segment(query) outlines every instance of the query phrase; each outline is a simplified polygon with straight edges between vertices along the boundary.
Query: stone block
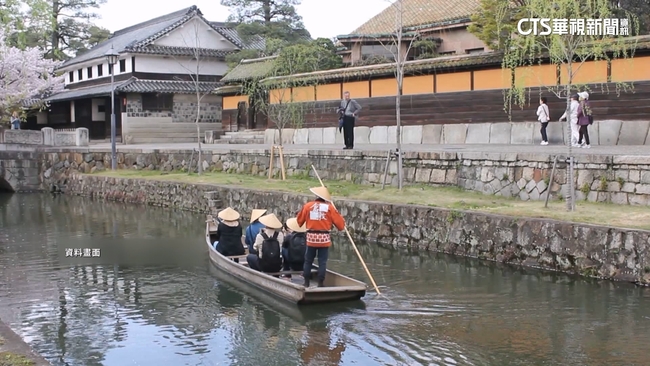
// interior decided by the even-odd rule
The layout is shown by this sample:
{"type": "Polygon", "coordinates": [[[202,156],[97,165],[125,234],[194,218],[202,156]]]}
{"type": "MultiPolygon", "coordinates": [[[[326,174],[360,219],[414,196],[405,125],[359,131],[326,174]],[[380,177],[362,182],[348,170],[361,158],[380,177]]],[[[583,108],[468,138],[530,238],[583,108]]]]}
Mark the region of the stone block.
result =
{"type": "Polygon", "coordinates": [[[18,144],[39,145],[43,145],[43,134],[41,131],[21,130],[4,130],[4,142],[8,144],[18,144]]]}
{"type": "Polygon", "coordinates": [[[431,175],[431,169],[425,168],[419,168],[416,170],[415,177],[415,182],[418,183],[428,183],[431,175]]]}
{"type": "Polygon", "coordinates": [[[337,128],[335,134],[335,144],[343,146],[344,144],[344,135],[342,131],[339,132],[337,128]]]}
{"type": "Polygon", "coordinates": [[[75,145],[78,146],[88,146],[89,144],[89,130],[86,128],[77,128],[75,131],[75,145]]]}
{"type": "Polygon", "coordinates": [[[296,129],[293,135],[293,143],[296,144],[301,144],[305,145],[309,143],[309,129],[303,128],[299,129],[296,129]]]}
{"type": "MultiPolygon", "coordinates": [[[[644,145],[646,138],[648,134],[650,125],[650,121],[625,121],[621,123],[621,125],[617,145],[644,145]]],[[[591,137],[591,130],[590,132],[590,139],[591,137]]]]}
{"type": "Polygon", "coordinates": [[[459,124],[447,124],[443,125],[442,134],[442,140],[444,144],[464,144],[466,140],[467,134],[468,125],[463,123],[459,124]]]}
{"type": "Polygon", "coordinates": [[[76,144],[76,132],[59,132],[55,131],[54,138],[55,146],[75,146],[76,144]]]}
{"type": "Polygon", "coordinates": [[[511,138],[511,123],[507,122],[508,123],[493,123],[490,125],[489,138],[489,143],[494,144],[510,144],[511,138]]]}
{"type": "Polygon", "coordinates": [[[588,131],[590,139],[590,145],[594,145],[595,146],[599,145],[599,139],[600,134],[599,129],[599,124],[595,123],[593,124],[588,127],[588,131]]]}
{"type": "MultiPolygon", "coordinates": [[[[279,131],[276,129],[265,129],[264,143],[270,145],[274,145],[279,143],[279,131]]],[[[207,136],[207,132],[206,130],[206,134],[207,136]]],[[[207,141],[206,139],[206,143],[208,143],[207,141]]]]}
{"type": "Polygon", "coordinates": [[[326,127],[328,128],[323,128],[323,144],[335,144],[336,142],[336,136],[338,132],[338,131],[337,127],[326,127]]]}
{"type": "Polygon", "coordinates": [[[430,180],[431,183],[436,183],[441,184],[446,182],[446,170],[442,169],[433,169],[431,173],[430,180]]]}
{"type": "Polygon", "coordinates": [[[43,144],[49,146],[54,146],[54,129],[50,127],[45,127],[41,129],[41,131],[43,135],[43,144]]]}
{"type": "Polygon", "coordinates": [[[317,144],[323,144],[323,138],[324,140],[323,133],[323,128],[309,128],[308,131],[308,142],[310,145],[317,144]]]}
{"type": "Polygon", "coordinates": [[[354,128],[354,143],[355,145],[360,144],[369,144],[370,142],[369,137],[370,139],[370,127],[363,126],[359,126],[354,128]]]}
{"type": "Polygon", "coordinates": [[[442,137],[443,125],[423,125],[422,128],[422,144],[440,144],[442,141],[442,137]]]}
{"type": "MultiPolygon", "coordinates": [[[[387,140],[389,144],[395,144],[397,141],[396,135],[397,136],[396,130],[397,132],[397,127],[395,126],[388,126],[387,133],[387,140]]],[[[402,128],[402,133],[403,131],[403,126],[402,128]]]]}
{"type": "MultiPolygon", "coordinates": [[[[562,145],[565,144],[566,134],[566,130],[567,126],[566,122],[551,121],[547,127],[547,134],[550,144],[558,144],[562,145]]],[[[539,140],[541,143],[541,133],[537,132],[539,136],[539,140]]]]}
{"type": "Polygon", "coordinates": [[[486,144],[490,143],[491,123],[476,123],[474,124],[468,124],[467,132],[466,137],[465,144],[486,144]]]}
{"type": "Polygon", "coordinates": [[[295,132],[297,130],[293,129],[290,129],[286,128],[282,130],[282,145],[288,145],[293,144],[295,132]]]}
{"type": "Polygon", "coordinates": [[[402,131],[402,144],[422,144],[422,140],[423,126],[403,126],[402,131]]]}
{"type": "Polygon", "coordinates": [[[605,120],[601,121],[595,121],[594,124],[598,124],[599,134],[599,145],[612,146],[617,145],[622,123],[620,120],[605,120]]]}
{"type": "Polygon", "coordinates": [[[388,142],[388,126],[375,126],[371,128],[370,133],[369,140],[370,144],[387,144],[388,142]]]}
{"type": "Polygon", "coordinates": [[[539,122],[523,122],[519,123],[513,123],[511,129],[511,144],[523,144],[528,145],[533,144],[533,137],[535,132],[536,126],[539,130],[539,122]]]}

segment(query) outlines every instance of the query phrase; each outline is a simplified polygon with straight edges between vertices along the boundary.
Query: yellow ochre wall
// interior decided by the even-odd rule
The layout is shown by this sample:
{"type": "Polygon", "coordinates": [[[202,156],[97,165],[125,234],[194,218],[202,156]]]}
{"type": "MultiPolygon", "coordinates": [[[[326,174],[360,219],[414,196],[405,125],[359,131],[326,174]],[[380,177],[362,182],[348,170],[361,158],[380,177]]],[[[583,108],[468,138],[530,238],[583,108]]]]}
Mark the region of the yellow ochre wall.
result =
{"type": "Polygon", "coordinates": [[[511,85],[511,71],[500,68],[498,69],[482,70],[474,71],[474,90],[480,90],[503,89],[509,88],[511,85]]]}
{"type": "Polygon", "coordinates": [[[554,65],[533,65],[535,66],[520,67],[515,69],[515,85],[518,87],[528,87],[553,86],[557,85],[557,67],[554,65]]]}
{"type": "MultiPolygon", "coordinates": [[[[591,61],[589,62],[585,62],[581,65],[578,63],[572,65],[573,73],[573,77],[572,84],[586,84],[607,83],[607,61],[591,61]]],[[[562,65],[560,79],[562,84],[568,83],[568,68],[566,65],[562,65]]]]}
{"type": "Polygon", "coordinates": [[[240,101],[248,102],[248,96],[246,95],[239,95],[237,96],[224,96],[222,99],[223,106],[223,110],[228,110],[237,109],[237,106],[240,101]]]}
{"type": "Polygon", "coordinates": [[[284,89],[271,90],[270,93],[269,99],[270,104],[277,104],[281,101],[286,102],[290,100],[291,96],[291,88],[282,88],[284,89]]]}
{"type": "Polygon", "coordinates": [[[341,86],[340,82],[335,84],[325,84],[316,86],[316,99],[319,101],[333,100],[337,100],[342,99],[341,90],[341,86]]]}
{"type": "Polygon", "coordinates": [[[630,59],[624,59],[612,60],[611,65],[611,82],[619,82],[642,81],[650,80],[650,56],[645,56],[643,57],[637,57],[630,59]]]}
{"type": "Polygon", "coordinates": [[[343,91],[349,91],[352,98],[366,98],[370,97],[370,85],[369,81],[360,81],[356,82],[351,82],[343,83],[343,91]]]}
{"type": "MultiPolygon", "coordinates": [[[[404,77],[403,95],[426,94],[434,93],[434,84],[436,93],[469,91],[474,90],[484,90],[505,89],[510,87],[511,75],[509,71],[499,68],[492,69],[456,72],[433,75],[409,76],[404,77]],[[473,75],[473,90],[472,87],[472,73],[473,75]]],[[[337,100],[342,98],[341,91],[349,91],[353,98],[384,97],[396,95],[396,81],[394,77],[364,81],[325,84],[314,86],[293,88],[293,97],[295,101],[318,101],[337,100]]],[[[643,56],[630,59],[611,60],[610,78],[612,82],[650,81],[650,56],[643,56]]],[[[557,67],[553,65],[536,65],[515,68],[515,82],[518,87],[536,87],[553,86],[557,84],[557,67]]],[[[607,61],[591,61],[585,63],[575,72],[573,84],[607,83],[608,75],[607,61]]],[[[247,96],[225,96],[223,100],[223,109],[236,109],[238,102],[248,100],[247,96]]],[[[271,103],[276,103],[284,92],[284,99],[289,100],[289,89],[284,91],[271,93],[271,103]]],[[[566,64],[560,68],[560,82],[565,83],[568,78],[566,64]]]]}
{"type": "Polygon", "coordinates": [[[293,101],[298,102],[308,102],[315,101],[316,94],[314,86],[306,86],[302,87],[296,87],[292,89],[293,97],[293,101]]]}

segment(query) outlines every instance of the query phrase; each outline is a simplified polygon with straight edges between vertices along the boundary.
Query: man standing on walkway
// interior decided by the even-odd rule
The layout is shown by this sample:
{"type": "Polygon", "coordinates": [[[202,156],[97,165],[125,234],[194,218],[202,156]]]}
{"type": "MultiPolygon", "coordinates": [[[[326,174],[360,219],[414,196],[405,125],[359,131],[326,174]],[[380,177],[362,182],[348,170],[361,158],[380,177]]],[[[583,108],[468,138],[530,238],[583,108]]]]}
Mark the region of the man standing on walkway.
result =
{"type": "Polygon", "coordinates": [[[330,231],[334,225],[338,230],[345,230],[345,222],[342,216],[331,203],[331,197],[329,191],[324,187],[317,187],[309,189],[316,197],[316,199],[305,204],[296,217],[297,223],[300,226],[305,225],[307,230],[306,241],[307,248],[305,254],[305,259],[303,271],[304,281],[304,286],[309,288],[310,284],[312,264],[315,258],[318,257],[318,286],[323,288],[326,272],[326,265],[331,244],[330,231]]]}
{"type": "Polygon", "coordinates": [[[353,149],[354,141],[354,130],[356,119],[361,108],[361,107],[355,100],[350,98],[350,94],[348,90],[343,93],[344,98],[341,102],[338,112],[342,117],[343,121],[343,125],[344,141],[345,145],[344,149],[353,149]]]}

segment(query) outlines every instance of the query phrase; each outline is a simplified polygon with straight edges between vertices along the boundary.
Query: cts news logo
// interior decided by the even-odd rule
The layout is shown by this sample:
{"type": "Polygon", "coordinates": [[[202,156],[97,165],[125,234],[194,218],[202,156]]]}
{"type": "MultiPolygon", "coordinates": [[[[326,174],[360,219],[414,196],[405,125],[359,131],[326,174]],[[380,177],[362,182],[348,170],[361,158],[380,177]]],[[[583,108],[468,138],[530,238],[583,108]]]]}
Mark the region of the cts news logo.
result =
{"type": "Polygon", "coordinates": [[[551,35],[553,31],[550,18],[524,18],[520,19],[517,25],[517,30],[519,34],[524,35],[529,35],[531,34],[541,36],[551,35]],[[524,23],[530,23],[533,25],[527,30],[521,29],[524,23]],[[544,30],[540,32],[538,27],[540,27],[544,30]]]}

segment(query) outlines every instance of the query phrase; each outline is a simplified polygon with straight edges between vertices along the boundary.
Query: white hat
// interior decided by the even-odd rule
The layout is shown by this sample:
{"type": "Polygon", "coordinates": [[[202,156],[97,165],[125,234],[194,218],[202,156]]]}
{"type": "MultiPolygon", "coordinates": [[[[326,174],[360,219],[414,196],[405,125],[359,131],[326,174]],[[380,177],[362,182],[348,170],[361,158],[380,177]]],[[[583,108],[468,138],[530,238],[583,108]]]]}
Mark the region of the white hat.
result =
{"type": "Polygon", "coordinates": [[[585,91],[583,92],[578,93],[578,96],[583,99],[589,99],[589,93],[585,91]]]}
{"type": "Polygon", "coordinates": [[[262,216],[258,221],[267,227],[273,229],[281,229],[283,226],[281,222],[276,216],[275,214],[268,214],[264,216],[262,216]]]}
{"type": "Polygon", "coordinates": [[[297,220],[295,217],[291,218],[286,221],[286,226],[291,230],[295,232],[306,232],[306,225],[304,224],[301,226],[298,225],[297,220]]]}
{"type": "Polygon", "coordinates": [[[218,213],[218,218],[224,221],[236,221],[240,218],[240,214],[236,211],[230,207],[227,207],[227,208],[223,210],[218,213]]]}

